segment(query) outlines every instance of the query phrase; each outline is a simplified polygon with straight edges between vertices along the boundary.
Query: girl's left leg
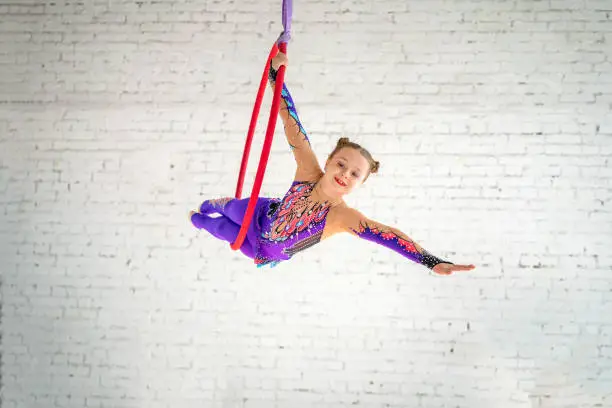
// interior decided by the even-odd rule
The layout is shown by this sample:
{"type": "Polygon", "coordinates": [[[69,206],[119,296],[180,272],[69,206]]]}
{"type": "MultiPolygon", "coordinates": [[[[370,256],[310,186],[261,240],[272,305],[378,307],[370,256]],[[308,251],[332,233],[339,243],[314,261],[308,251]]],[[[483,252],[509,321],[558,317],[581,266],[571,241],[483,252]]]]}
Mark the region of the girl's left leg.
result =
{"type": "MultiPolygon", "coordinates": [[[[191,223],[197,228],[206,230],[217,238],[231,243],[235,241],[241,226],[237,224],[230,219],[222,215],[218,217],[214,218],[207,215],[195,212],[191,216],[191,223]]],[[[249,240],[245,240],[240,249],[243,254],[250,258],[255,258],[255,251],[252,244],[249,240]]]]}

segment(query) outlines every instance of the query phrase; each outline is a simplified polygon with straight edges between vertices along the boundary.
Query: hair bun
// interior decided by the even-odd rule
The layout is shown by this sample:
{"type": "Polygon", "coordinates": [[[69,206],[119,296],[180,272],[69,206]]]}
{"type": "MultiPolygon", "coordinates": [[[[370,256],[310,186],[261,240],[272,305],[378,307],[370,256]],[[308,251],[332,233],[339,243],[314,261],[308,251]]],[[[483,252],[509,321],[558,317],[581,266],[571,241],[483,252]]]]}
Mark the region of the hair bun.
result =
{"type": "Polygon", "coordinates": [[[342,146],[346,145],[350,143],[350,141],[348,137],[342,137],[337,141],[338,146],[342,146]]]}
{"type": "Polygon", "coordinates": [[[371,173],[377,173],[380,167],[380,162],[375,160],[371,168],[371,173]]]}

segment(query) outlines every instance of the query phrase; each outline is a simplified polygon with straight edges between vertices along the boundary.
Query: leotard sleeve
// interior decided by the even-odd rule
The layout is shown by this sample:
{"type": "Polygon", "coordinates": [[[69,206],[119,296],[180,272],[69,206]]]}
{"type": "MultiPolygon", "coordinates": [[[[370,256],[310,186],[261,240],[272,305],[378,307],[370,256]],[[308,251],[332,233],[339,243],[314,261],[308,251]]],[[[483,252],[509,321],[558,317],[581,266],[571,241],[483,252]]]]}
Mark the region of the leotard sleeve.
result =
{"type": "MultiPolygon", "coordinates": [[[[322,170],[315,155],[306,132],[298,116],[296,107],[289,91],[284,82],[281,94],[281,105],[279,114],[283,122],[285,134],[289,145],[294,155],[297,165],[295,180],[299,180],[303,181],[315,178],[321,174],[322,170]]],[[[270,64],[269,71],[269,83],[274,90],[276,80],[277,72],[270,64]]]]}
{"type": "Polygon", "coordinates": [[[437,257],[427,251],[405,234],[395,228],[391,227],[385,225],[369,219],[359,212],[355,210],[350,210],[344,218],[343,226],[343,230],[363,239],[373,242],[388,248],[417,263],[421,264],[432,270],[438,263],[453,263],[437,257]]]}

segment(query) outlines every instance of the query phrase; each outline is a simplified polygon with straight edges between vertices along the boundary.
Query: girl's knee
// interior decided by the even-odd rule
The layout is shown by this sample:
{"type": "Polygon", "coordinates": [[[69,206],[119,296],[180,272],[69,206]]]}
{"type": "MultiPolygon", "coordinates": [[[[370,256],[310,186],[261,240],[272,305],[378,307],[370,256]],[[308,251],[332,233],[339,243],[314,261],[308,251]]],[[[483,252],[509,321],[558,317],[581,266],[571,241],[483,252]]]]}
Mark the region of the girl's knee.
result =
{"type": "Polygon", "coordinates": [[[206,221],[210,218],[206,215],[191,211],[190,215],[190,220],[193,225],[198,229],[202,229],[206,227],[206,221]]]}

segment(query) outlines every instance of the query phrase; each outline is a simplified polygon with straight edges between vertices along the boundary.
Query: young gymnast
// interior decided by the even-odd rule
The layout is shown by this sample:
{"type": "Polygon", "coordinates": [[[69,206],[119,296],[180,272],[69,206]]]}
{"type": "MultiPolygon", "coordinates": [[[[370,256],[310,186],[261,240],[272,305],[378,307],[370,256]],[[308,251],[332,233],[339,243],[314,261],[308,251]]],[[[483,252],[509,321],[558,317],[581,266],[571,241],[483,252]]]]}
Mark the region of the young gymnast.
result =
{"type": "MultiPolygon", "coordinates": [[[[384,246],[430,269],[437,274],[448,275],[454,272],[474,269],[474,265],[456,265],[432,255],[401,231],[370,219],[344,202],[343,197],[364,183],[370,174],[378,172],[379,164],[366,149],[346,138],[340,138],[322,170],[312,149],[306,133],[298,117],[296,109],[287,87],[283,84],[280,116],[283,122],[285,133],[297,164],[294,180],[289,189],[282,199],[272,198],[258,198],[254,215],[245,240],[240,250],[259,266],[268,265],[274,266],[279,262],[288,260],[296,253],[306,249],[338,233],[346,232],[384,246]]],[[[216,237],[232,243],[237,236],[249,199],[236,199],[228,197],[204,201],[197,212],[190,212],[190,219],[195,228],[204,229],[216,237]]],[[[269,74],[270,86],[274,88],[277,71],[281,65],[287,65],[286,54],[280,53],[271,60],[269,74]]]]}

